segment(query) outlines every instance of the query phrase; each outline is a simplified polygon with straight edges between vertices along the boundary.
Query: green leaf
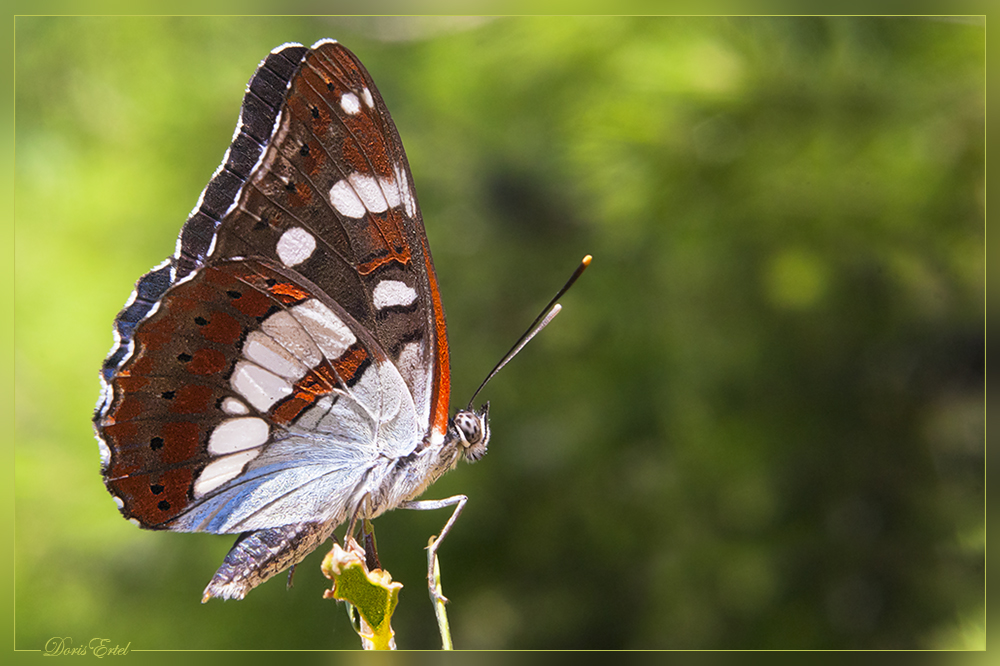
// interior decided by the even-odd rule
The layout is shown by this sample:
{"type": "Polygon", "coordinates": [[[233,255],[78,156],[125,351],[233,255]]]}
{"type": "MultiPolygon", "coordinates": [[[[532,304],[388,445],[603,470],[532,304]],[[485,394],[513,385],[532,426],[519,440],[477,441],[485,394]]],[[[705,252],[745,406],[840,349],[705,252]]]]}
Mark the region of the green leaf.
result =
{"type": "Polygon", "coordinates": [[[362,641],[364,649],[384,650],[395,649],[394,634],[391,625],[392,615],[398,602],[399,590],[403,587],[401,583],[393,581],[389,573],[381,569],[367,571],[363,551],[353,539],[348,542],[346,550],[335,544],[322,563],[323,574],[334,581],[333,589],[325,591],[324,597],[347,602],[360,615],[360,622],[352,622],[362,641]]]}

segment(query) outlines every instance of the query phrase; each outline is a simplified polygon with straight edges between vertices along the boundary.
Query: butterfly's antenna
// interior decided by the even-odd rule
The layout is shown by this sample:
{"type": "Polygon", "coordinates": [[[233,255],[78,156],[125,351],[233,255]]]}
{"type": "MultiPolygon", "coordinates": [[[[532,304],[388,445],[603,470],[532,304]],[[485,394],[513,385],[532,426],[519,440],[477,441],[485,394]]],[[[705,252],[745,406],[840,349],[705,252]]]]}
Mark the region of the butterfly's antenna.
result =
{"type": "Polygon", "coordinates": [[[557,302],[570,288],[590,264],[592,260],[592,256],[588,254],[582,260],[580,264],[569,279],[550,301],[531,324],[526,331],[487,376],[470,399],[468,409],[472,410],[473,403],[477,395],[485,386],[507,363],[514,358],[529,341],[550,323],[561,310],[562,306],[557,302]]]}

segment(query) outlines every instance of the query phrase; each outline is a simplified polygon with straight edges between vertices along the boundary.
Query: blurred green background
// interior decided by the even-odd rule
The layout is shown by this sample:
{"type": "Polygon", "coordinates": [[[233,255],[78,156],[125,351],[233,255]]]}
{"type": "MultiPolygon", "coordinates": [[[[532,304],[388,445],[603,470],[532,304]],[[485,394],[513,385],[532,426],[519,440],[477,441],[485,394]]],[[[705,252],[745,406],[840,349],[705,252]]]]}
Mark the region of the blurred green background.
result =
{"type": "MultiPolygon", "coordinates": [[[[489,385],[493,439],[487,458],[446,475],[424,498],[466,493],[471,502],[440,553],[455,641],[461,648],[984,648],[984,21],[975,19],[651,18],[354,19],[278,18],[18,18],[16,23],[16,648],[40,649],[49,637],[106,638],[133,648],[357,648],[344,609],[321,599],[320,550],[299,567],[290,592],[280,576],[238,602],[199,604],[200,594],[233,538],[142,531],[122,520],[103,486],[90,421],[113,319],[138,277],[173,251],[176,234],[229,144],[246,82],[268,50],[284,42],[337,37],[365,61],[392,112],[408,151],[448,314],[458,407],[586,252],[594,265],[564,300],[565,312],[489,385]]],[[[435,648],[440,644],[423,580],[425,540],[443,526],[447,512],[394,512],[375,521],[383,564],[405,585],[394,625],[400,648],[435,648]]]]}

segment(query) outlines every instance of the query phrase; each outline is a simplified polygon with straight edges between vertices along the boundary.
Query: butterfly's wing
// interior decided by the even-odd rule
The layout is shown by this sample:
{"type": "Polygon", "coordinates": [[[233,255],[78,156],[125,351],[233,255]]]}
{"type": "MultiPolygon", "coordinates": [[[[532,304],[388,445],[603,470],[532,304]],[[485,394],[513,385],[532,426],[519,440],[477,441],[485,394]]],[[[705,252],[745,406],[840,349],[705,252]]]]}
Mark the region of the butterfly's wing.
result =
{"type": "Polygon", "coordinates": [[[115,323],[116,342],[102,369],[103,394],[94,417],[105,482],[125,516],[148,528],[186,531],[237,532],[341,521],[394,463],[445,437],[450,377],[445,324],[434,271],[402,143],[377,89],[356,57],[336,42],[325,40],[308,49],[294,44],[278,48],[264,60],[249,83],[233,144],[180,234],[174,255],[142,278],[115,323]]]}

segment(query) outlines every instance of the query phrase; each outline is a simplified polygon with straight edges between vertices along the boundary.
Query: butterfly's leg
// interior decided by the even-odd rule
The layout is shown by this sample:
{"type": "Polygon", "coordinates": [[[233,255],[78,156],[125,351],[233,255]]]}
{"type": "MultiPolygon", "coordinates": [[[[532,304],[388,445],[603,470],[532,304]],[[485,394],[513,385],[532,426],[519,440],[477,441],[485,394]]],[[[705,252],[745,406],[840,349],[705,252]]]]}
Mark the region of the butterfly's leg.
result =
{"type": "Polygon", "coordinates": [[[362,522],[362,531],[364,538],[364,546],[366,566],[370,572],[382,568],[378,556],[373,524],[368,518],[364,518],[362,522]]]}
{"type": "Polygon", "coordinates": [[[366,565],[370,571],[381,568],[375,547],[374,529],[370,519],[368,505],[370,501],[370,494],[366,493],[352,513],[344,538],[345,547],[350,540],[355,539],[356,526],[360,518],[361,526],[361,538],[364,542],[366,565]]]}
{"type": "Polygon", "coordinates": [[[439,500],[422,500],[410,501],[400,504],[400,508],[415,510],[434,510],[454,506],[454,510],[444,527],[436,537],[432,537],[428,546],[428,586],[432,600],[437,602],[446,603],[447,599],[441,592],[440,577],[437,565],[437,551],[441,543],[458,518],[468,499],[466,495],[458,495],[439,500]]]}

